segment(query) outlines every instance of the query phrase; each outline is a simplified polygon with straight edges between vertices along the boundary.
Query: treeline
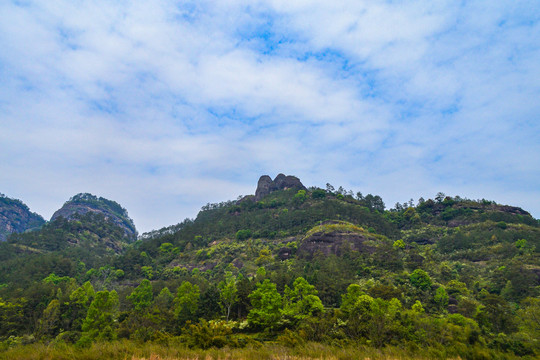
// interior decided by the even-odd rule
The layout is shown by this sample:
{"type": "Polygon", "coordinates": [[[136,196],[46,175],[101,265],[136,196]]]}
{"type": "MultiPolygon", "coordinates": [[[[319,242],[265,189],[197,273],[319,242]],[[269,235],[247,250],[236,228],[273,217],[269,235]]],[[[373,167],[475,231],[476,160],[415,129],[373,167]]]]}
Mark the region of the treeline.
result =
{"type": "Polygon", "coordinates": [[[148,234],[133,244],[126,244],[121,228],[99,215],[87,214],[67,220],[60,218],[35,232],[13,235],[0,246],[0,344],[5,348],[21,343],[70,344],[78,347],[118,339],[165,344],[180,343],[193,348],[226,347],[254,347],[270,342],[294,348],[315,342],[332,347],[391,347],[433,358],[459,357],[468,359],[526,357],[534,358],[540,355],[540,230],[539,223],[523,210],[486,201],[476,201],[440,195],[385,212],[381,197],[334,188],[330,185],[325,189],[275,191],[257,203],[250,198],[204,206],[196,218],[148,234]]]}
{"type": "Polygon", "coordinates": [[[130,287],[116,281],[123,276],[120,269],[103,268],[88,276],[94,279],[79,286],[75,279],[51,274],[41,281],[42,293],[48,293],[33,313],[26,305],[29,299],[20,298],[13,302],[0,300],[0,336],[4,339],[3,346],[36,341],[51,343],[66,342],[85,347],[96,341],[110,341],[120,338],[127,338],[138,341],[166,342],[177,337],[189,347],[206,349],[212,347],[243,347],[271,339],[288,346],[298,346],[311,341],[345,345],[357,343],[378,347],[390,345],[408,348],[430,348],[433,354],[470,358],[493,351],[533,357],[538,354],[540,299],[529,297],[522,300],[518,308],[514,308],[500,296],[481,290],[475,299],[465,284],[454,280],[443,286],[435,285],[429,274],[422,270],[416,270],[403,279],[414,296],[410,298],[396,288],[373,281],[350,284],[341,296],[341,305],[336,308],[325,307],[318,295],[317,289],[302,277],[298,277],[281,291],[262,267],[254,277],[248,278],[237,272],[227,272],[217,285],[210,283],[196,272],[186,276],[189,280],[170,282],[169,285],[178,284],[177,288],[165,286],[165,282],[143,279],[138,285],[130,287]],[[456,313],[447,312],[450,298],[462,300],[456,313]]]}

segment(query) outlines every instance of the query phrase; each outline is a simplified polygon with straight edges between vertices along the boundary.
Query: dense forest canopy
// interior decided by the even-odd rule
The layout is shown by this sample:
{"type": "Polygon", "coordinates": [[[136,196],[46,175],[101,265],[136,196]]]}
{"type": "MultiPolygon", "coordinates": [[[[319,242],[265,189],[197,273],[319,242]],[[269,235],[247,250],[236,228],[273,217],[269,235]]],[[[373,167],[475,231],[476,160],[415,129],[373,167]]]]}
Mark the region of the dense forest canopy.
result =
{"type": "MultiPolygon", "coordinates": [[[[277,187],[257,200],[250,196],[234,201],[204,205],[196,218],[141,235],[133,244],[125,236],[125,229],[101,213],[88,212],[67,218],[60,216],[35,231],[11,234],[0,246],[0,340],[4,350],[22,343],[71,344],[84,348],[95,342],[128,339],[141,342],[178,342],[193,348],[253,346],[271,341],[290,347],[316,342],[333,346],[361,345],[376,348],[395,346],[409,353],[437,357],[487,358],[494,357],[535,357],[540,355],[540,222],[522,209],[484,200],[471,200],[439,193],[432,199],[404,202],[387,211],[381,196],[345,190],[328,184],[326,188],[277,187]]],[[[127,213],[118,203],[84,193],[69,202],[99,202],[111,211],[126,217],[127,213]]]]}

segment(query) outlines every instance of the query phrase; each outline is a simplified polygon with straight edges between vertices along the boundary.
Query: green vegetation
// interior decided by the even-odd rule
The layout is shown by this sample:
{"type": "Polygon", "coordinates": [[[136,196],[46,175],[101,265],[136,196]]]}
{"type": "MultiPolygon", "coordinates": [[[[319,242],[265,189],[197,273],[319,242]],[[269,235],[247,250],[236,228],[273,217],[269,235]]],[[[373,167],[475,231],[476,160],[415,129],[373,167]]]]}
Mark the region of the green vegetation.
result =
{"type": "Polygon", "coordinates": [[[540,223],[523,210],[484,200],[476,201],[438,194],[433,200],[410,201],[385,211],[381,197],[332,188],[329,183],[326,189],[278,190],[255,202],[251,198],[204,206],[196,218],[145,235],[129,245],[121,227],[98,214],[87,213],[68,220],[61,217],[34,232],[11,235],[0,247],[0,358],[166,358],[275,358],[275,354],[290,358],[431,358],[491,359],[536,358],[540,355],[540,223]]]}
{"type": "Polygon", "coordinates": [[[7,237],[12,233],[21,233],[26,231],[35,230],[41,227],[46,221],[39,215],[30,211],[27,205],[17,199],[10,198],[0,193],[0,242],[5,241],[7,237]]]}

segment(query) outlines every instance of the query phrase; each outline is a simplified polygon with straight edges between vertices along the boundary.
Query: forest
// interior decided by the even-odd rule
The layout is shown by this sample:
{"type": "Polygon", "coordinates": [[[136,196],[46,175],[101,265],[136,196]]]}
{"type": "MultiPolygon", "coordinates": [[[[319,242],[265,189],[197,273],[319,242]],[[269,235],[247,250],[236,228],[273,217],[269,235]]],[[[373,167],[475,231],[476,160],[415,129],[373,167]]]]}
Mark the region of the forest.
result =
{"type": "Polygon", "coordinates": [[[0,245],[0,359],[28,358],[209,359],[297,359],[320,358],[345,359],[445,358],[458,359],[534,359],[540,357],[540,222],[524,210],[483,199],[473,200],[439,193],[432,199],[405,202],[387,210],[381,196],[345,190],[328,184],[326,188],[277,189],[256,202],[252,197],[203,206],[196,218],[131,238],[107,216],[91,212],[65,217],[60,216],[35,230],[11,234],[0,245]]]}

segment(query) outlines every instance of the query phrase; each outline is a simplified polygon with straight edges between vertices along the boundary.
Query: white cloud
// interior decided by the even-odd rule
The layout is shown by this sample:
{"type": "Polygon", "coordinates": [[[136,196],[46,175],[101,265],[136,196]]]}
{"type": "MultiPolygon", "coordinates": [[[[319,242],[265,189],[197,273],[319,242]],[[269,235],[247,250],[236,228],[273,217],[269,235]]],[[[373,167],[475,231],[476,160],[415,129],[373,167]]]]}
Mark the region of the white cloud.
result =
{"type": "Polygon", "coordinates": [[[299,175],[306,185],[330,183],[383,195],[388,205],[420,195],[426,197],[446,188],[466,191],[497,200],[501,194],[513,194],[516,206],[521,204],[538,216],[540,209],[529,199],[538,197],[540,154],[538,141],[540,105],[531,100],[540,96],[540,33],[539,12],[532,2],[493,3],[471,2],[466,3],[417,1],[402,3],[380,1],[338,2],[267,1],[191,2],[74,3],[66,2],[30,2],[24,6],[6,2],[0,4],[0,115],[0,191],[35,205],[46,216],[75,192],[88,191],[117,200],[126,206],[142,231],[180,221],[205,203],[235,198],[240,193],[253,192],[259,174],[284,172],[299,175]]]}

